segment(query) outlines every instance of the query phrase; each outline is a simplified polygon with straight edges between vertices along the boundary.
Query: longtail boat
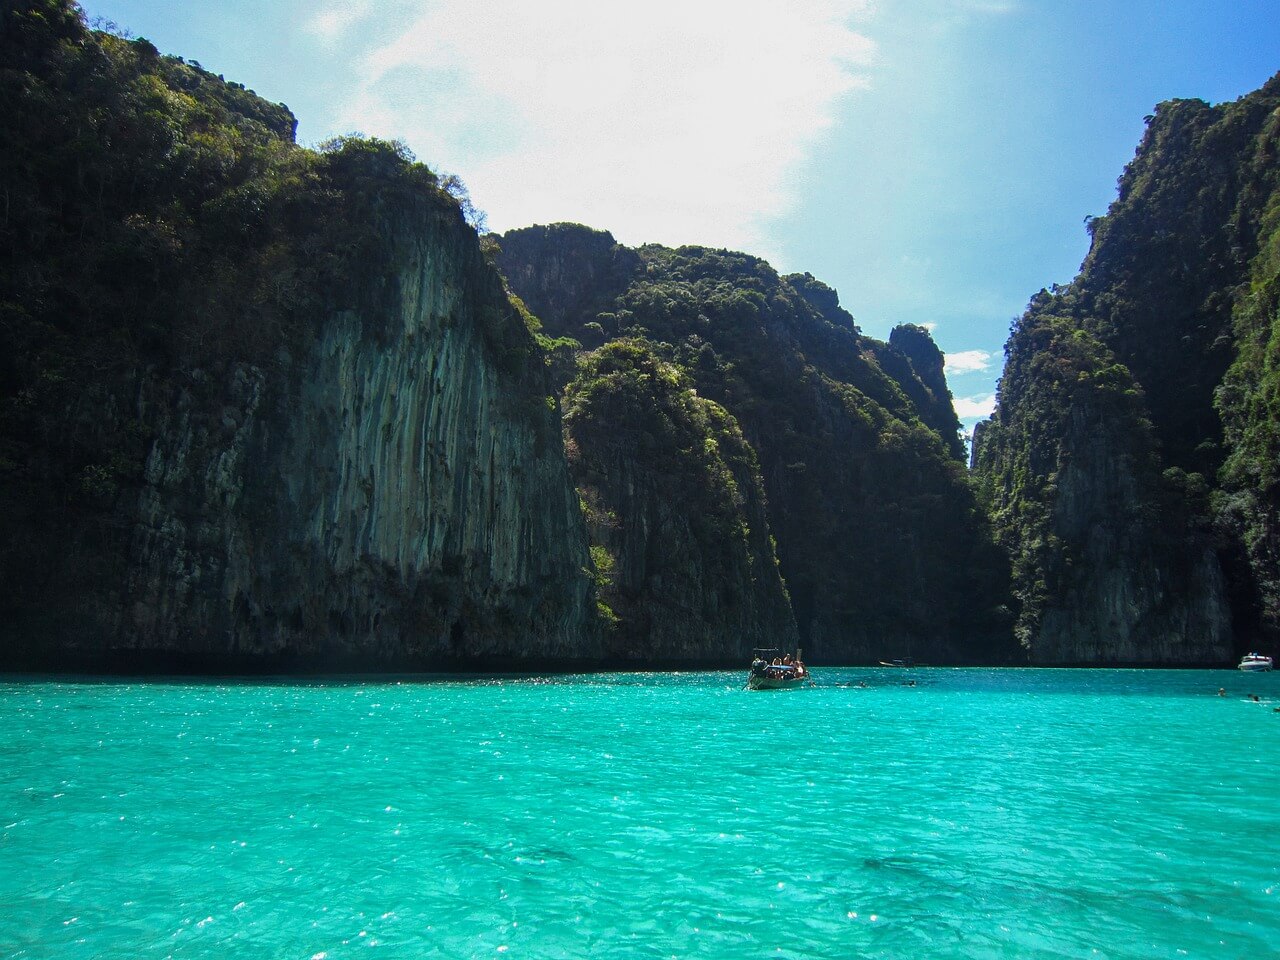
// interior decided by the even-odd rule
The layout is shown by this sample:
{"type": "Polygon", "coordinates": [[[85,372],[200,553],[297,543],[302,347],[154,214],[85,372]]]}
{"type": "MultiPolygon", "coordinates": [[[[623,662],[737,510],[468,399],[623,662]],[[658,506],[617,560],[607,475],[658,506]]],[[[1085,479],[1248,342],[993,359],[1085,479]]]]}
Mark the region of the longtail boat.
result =
{"type": "Polygon", "coordinates": [[[747,689],[756,690],[781,690],[796,689],[813,683],[810,674],[802,659],[801,650],[797,649],[795,656],[781,655],[777,648],[754,648],[753,659],[746,682],[747,689]]]}

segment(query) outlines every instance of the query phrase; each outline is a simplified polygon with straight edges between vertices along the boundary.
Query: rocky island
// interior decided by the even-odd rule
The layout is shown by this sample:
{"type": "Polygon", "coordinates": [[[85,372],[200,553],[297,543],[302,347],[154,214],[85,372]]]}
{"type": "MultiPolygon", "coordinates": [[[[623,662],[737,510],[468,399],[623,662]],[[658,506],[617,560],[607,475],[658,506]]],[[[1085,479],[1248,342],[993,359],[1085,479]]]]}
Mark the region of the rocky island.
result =
{"type": "Polygon", "coordinates": [[[303,149],[288,109],[141,40],[91,30],[67,0],[28,0],[2,14],[0,347],[0,667],[49,669],[350,670],[740,665],[754,645],[802,646],[813,663],[873,662],[891,650],[935,663],[1222,664],[1246,647],[1275,643],[1280,623],[1275,346],[1280,79],[1233,104],[1178,101],[1158,107],[1109,215],[1091,221],[1092,247],[1074,283],[1037,294],[1011,334],[996,414],[976,432],[970,469],[938,348],[923,326],[899,325],[886,343],[865,335],[832,288],[807,273],[783,275],[752,255],[702,247],[622,246],[605,230],[559,223],[481,236],[457,179],[438,176],[399,143],[350,137],[303,149]]]}

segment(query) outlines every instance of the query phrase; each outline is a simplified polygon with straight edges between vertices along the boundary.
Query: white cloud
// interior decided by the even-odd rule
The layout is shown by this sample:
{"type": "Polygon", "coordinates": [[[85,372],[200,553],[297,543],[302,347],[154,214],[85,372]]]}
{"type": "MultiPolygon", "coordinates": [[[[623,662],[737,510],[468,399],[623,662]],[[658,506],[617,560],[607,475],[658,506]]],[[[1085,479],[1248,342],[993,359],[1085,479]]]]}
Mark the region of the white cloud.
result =
{"type": "Polygon", "coordinates": [[[962,420],[975,419],[983,419],[990,416],[995,409],[996,397],[994,393],[989,395],[954,399],[954,407],[958,418],[962,420]]]}
{"type": "Polygon", "coordinates": [[[342,128],[407,140],[425,163],[461,174],[495,229],[559,220],[575,220],[610,229],[623,241],[701,242],[760,251],[764,223],[790,208],[801,164],[831,126],[840,99],[865,84],[876,46],[851,24],[869,11],[869,0],[809,0],[785,5],[765,0],[657,0],[624,6],[589,0],[418,0],[408,27],[360,61],[361,86],[337,119],[342,128]]]}
{"type": "Polygon", "coordinates": [[[951,352],[944,354],[944,364],[949,373],[958,374],[983,371],[989,369],[992,356],[990,352],[978,349],[963,351],[951,352]]]}
{"type": "Polygon", "coordinates": [[[955,0],[955,6],[963,11],[991,15],[1005,15],[1019,11],[1019,4],[1014,0],[955,0]]]}
{"type": "Polygon", "coordinates": [[[348,2],[335,4],[320,11],[305,24],[306,29],[327,43],[335,42],[356,24],[367,17],[370,12],[371,0],[348,0],[348,2]]]}

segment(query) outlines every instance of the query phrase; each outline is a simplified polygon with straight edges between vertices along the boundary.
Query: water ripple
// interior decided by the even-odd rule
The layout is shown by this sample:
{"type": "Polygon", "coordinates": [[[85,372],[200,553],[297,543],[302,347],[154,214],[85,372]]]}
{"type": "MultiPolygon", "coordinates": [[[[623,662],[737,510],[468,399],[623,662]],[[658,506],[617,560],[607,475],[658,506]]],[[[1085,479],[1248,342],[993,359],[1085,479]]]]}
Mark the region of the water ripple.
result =
{"type": "Polygon", "coordinates": [[[283,683],[0,682],[0,955],[7,957],[358,957],[371,950],[408,957],[801,957],[805,958],[1270,956],[1280,938],[1280,713],[1280,678],[1191,671],[1004,671],[916,669],[912,688],[899,670],[824,670],[815,689],[778,695],[742,692],[739,674],[643,674],[283,683]]]}

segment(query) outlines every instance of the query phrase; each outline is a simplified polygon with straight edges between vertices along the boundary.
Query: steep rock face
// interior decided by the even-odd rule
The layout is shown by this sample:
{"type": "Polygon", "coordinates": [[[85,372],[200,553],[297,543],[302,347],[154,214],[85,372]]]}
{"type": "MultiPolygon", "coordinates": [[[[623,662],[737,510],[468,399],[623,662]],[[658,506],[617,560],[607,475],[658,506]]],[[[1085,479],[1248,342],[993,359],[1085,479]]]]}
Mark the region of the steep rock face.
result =
{"type": "Polygon", "coordinates": [[[1211,106],[1200,100],[1177,100],[1158,105],[1136,154],[1120,178],[1118,196],[1107,215],[1089,222],[1093,241],[1078,278],[1063,294],[1073,299],[1072,313],[1093,326],[1142,384],[1166,464],[1212,478],[1222,463],[1221,428],[1213,397],[1234,355],[1231,316],[1237,291],[1258,248],[1259,224],[1276,181],[1274,112],[1280,104],[1280,84],[1273,80],[1266,88],[1237,101],[1211,106]]]}
{"type": "Polygon", "coordinates": [[[532,342],[523,345],[535,362],[504,365],[484,340],[485,327],[521,323],[480,258],[473,233],[444,214],[422,211],[392,225],[399,308],[391,318],[340,313],[326,319],[305,352],[273,384],[253,366],[234,370],[221,409],[210,410],[186,393],[159,408],[162,423],[148,459],[128,580],[130,603],[119,637],[126,646],[215,654],[345,657],[353,662],[579,659],[599,655],[589,605],[588,559],[583,529],[558,439],[557,416],[547,406],[532,342]]]}
{"type": "Polygon", "coordinates": [[[149,44],[90,31],[70,0],[33,0],[0,10],[0,139],[21,149],[0,151],[6,206],[0,227],[0,657],[2,665],[251,668],[272,665],[358,668],[595,659],[600,653],[584,524],[564,459],[557,405],[537,342],[439,180],[398,144],[341,137],[317,153],[293,145],[293,114],[149,44]]]}
{"type": "Polygon", "coordinates": [[[1023,601],[1022,637],[1035,658],[1078,661],[1224,662],[1245,645],[1274,633],[1280,596],[1268,508],[1267,445],[1275,413],[1266,408],[1268,313],[1266,240],[1276,197],[1280,78],[1256,93],[1217,107],[1189,99],[1159,105],[1108,215],[1090,222],[1093,244],[1074,283],[1036,296],[1010,338],[996,415],[976,436],[974,461],[994,510],[998,530],[1015,555],[1015,589],[1023,601]],[[1120,484],[1112,459],[1126,449],[1141,467],[1120,484]],[[1069,424],[1082,413],[1096,422],[1095,439],[1073,438],[1069,424]],[[1078,522],[1083,515],[1104,535],[1083,533],[1078,522]]]}
{"type": "Polygon", "coordinates": [[[1216,393],[1216,404],[1223,421],[1227,458],[1221,471],[1222,491],[1218,501],[1218,516],[1232,543],[1239,545],[1239,554],[1227,558],[1237,623],[1242,625],[1250,646],[1265,642],[1273,653],[1280,655],[1280,415],[1280,260],[1280,174],[1274,159],[1280,151],[1280,80],[1277,76],[1263,90],[1277,105],[1259,131],[1251,161],[1255,181],[1253,210],[1262,209],[1256,254],[1246,284],[1237,300],[1232,323],[1236,351],[1233,362],[1216,393]]]}
{"type": "MultiPolygon", "coordinates": [[[[803,647],[818,661],[853,662],[903,655],[945,662],[1014,658],[1005,566],[962,470],[912,398],[931,396],[904,353],[862,336],[832,290],[805,274],[782,279],[762,260],[742,254],[691,247],[674,250],[648,245],[637,252],[644,268],[608,303],[613,288],[596,292],[591,314],[564,315],[563,333],[576,337],[593,322],[614,336],[642,336],[663,345],[667,358],[682,369],[701,395],[728,410],[758,457],[772,531],[803,647]],[[897,363],[892,372],[879,361],[882,354],[897,363]]],[[[577,250],[586,227],[535,228],[534,243],[517,230],[503,237],[499,264],[518,295],[538,314],[561,260],[558,244],[577,250]]]]}
{"type": "Polygon", "coordinates": [[[1122,449],[1125,442],[1092,420],[1092,412],[1081,406],[1074,413],[1063,443],[1064,465],[1059,469],[1052,522],[1074,568],[1060,572],[1057,584],[1063,601],[1043,610],[1034,650],[1036,662],[1050,664],[1154,663],[1180,665],[1227,661],[1231,654],[1230,612],[1226,603],[1224,578],[1210,537],[1181,528],[1185,539],[1172,544],[1162,517],[1152,514],[1142,499],[1144,489],[1122,449]]]}
{"type": "Polygon", "coordinates": [[[658,358],[645,342],[621,339],[588,356],[566,395],[567,438],[572,472],[585,503],[602,601],[611,612],[606,651],[614,661],[743,662],[755,646],[795,647],[796,628],[769,533],[765,497],[755,457],[730,415],[717,405],[694,395],[678,369],[658,358]]]}
{"type": "MultiPolygon", "coordinates": [[[[902,324],[892,329],[888,343],[890,348],[899,352],[909,360],[914,377],[902,376],[896,378],[907,389],[917,383],[924,389],[914,391],[912,398],[921,412],[921,417],[943,440],[952,456],[958,460],[964,460],[965,450],[960,433],[961,427],[945,377],[944,356],[934,342],[926,328],[913,324],[902,324]]],[[[881,364],[887,366],[891,361],[881,354],[881,364]]]]}
{"type": "Polygon", "coordinates": [[[501,240],[500,264],[514,290],[527,294],[538,304],[537,315],[551,337],[573,336],[588,346],[599,346],[605,336],[617,333],[616,322],[609,311],[614,301],[627,287],[642,265],[636,252],[617,243],[609,232],[577,229],[565,224],[555,224],[548,226],[535,226],[507,233],[501,240]],[[601,321],[610,325],[607,331],[600,325],[601,321]]]}
{"type": "Polygon", "coordinates": [[[1190,664],[1225,660],[1230,654],[1230,622],[1222,576],[1207,529],[1187,511],[1185,486],[1175,473],[1162,477],[1151,425],[1146,418],[1144,398],[1128,371],[1105,346],[1064,318],[1041,316],[1023,321],[1011,341],[1002,402],[1007,421],[989,422],[975,444],[975,468],[984,481],[997,526],[1012,557],[1022,600],[1016,632],[1034,662],[1049,664],[1116,663],[1190,664]]]}

